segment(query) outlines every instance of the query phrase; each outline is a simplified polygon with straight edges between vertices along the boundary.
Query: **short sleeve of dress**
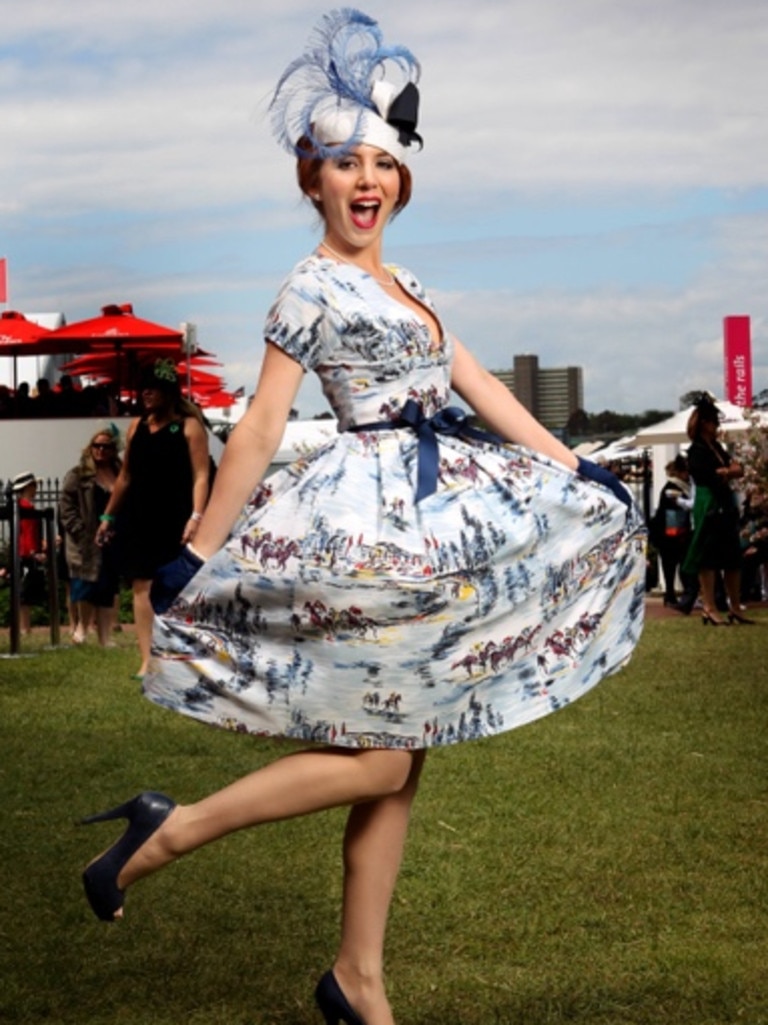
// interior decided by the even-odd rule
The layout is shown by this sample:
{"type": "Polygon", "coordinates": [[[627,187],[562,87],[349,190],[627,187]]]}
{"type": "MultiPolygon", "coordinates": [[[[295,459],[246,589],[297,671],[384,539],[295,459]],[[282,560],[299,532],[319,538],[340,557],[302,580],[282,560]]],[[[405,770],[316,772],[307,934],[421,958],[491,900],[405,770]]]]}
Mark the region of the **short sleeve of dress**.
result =
{"type": "Polygon", "coordinates": [[[299,265],[283,284],[266,318],[264,334],[266,340],[274,344],[299,363],[304,371],[309,371],[321,364],[328,353],[329,345],[328,319],[325,299],[319,285],[318,276],[305,266],[299,265]]]}

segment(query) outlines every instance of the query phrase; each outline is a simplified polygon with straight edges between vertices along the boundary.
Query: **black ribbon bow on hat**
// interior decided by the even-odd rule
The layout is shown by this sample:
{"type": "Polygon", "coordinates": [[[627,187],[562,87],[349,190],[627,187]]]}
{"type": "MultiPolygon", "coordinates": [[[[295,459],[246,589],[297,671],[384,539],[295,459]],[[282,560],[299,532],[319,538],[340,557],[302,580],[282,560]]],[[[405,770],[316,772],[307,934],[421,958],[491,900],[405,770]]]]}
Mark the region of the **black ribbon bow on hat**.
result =
{"type": "Polygon", "coordinates": [[[398,131],[400,144],[407,146],[414,142],[418,143],[419,147],[423,149],[423,138],[415,131],[418,120],[419,94],[416,85],[410,81],[392,101],[385,121],[398,131]]]}

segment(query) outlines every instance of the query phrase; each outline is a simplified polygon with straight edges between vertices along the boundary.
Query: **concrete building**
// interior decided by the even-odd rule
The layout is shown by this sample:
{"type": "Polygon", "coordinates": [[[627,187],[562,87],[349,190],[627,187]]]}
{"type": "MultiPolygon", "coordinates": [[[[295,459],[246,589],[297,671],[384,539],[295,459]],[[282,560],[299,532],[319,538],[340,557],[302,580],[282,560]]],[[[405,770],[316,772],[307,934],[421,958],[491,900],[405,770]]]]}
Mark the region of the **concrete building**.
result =
{"type": "Polygon", "coordinates": [[[514,356],[513,370],[493,371],[494,375],[506,385],[526,408],[550,430],[563,430],[571,416],[577,409],[584,409],[582,367],[540,368],[537,356],[525,354],[514,356]]]}

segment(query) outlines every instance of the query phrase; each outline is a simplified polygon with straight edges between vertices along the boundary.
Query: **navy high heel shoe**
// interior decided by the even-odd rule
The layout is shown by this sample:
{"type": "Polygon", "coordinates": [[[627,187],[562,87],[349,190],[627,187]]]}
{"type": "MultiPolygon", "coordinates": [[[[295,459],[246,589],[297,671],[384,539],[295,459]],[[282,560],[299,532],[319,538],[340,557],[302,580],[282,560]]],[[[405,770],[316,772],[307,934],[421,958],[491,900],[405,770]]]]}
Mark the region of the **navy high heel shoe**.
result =
{"type": "Polygon", "coordinates": [[[316,988],[315,997],[318,1006],[325,1019],[326,1025],[339,1025],[340,1020],[349,1025],[365,1025],[364,1021],[356,1014],[349,1004],[332,971],[330,970],[322,976],[316,988]]]}
{"type": "Polygon", "coordinates": [[[101,921],[114,921],[116,912],[123,906],[123,891],[118,888],[117,881],[120,872],[129,859],[163,823],[175,806],[175,802],[163,794],[152,792],[144,792],[118,807],[80,820],[79,824],[83,825],[123,818],[127,819],[129,824],[122,837],[100,857],[86,867],[82,876],[85,892],[92,909],[101,921]]]}
{"type": "Polygon", "coordinates": [[[728,617],[728,622],[731,624],[746,625],[755,625],[756,621],[743,616],[738,613],[729,610],[728,617]]]}

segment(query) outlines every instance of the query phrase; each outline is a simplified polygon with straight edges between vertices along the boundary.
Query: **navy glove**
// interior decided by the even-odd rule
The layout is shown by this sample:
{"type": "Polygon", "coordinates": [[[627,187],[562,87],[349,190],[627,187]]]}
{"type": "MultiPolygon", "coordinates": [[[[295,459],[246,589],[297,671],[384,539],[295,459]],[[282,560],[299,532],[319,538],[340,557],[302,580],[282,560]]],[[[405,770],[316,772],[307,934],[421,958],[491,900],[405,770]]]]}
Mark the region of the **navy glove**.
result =
{"type": "Polygon", "coordinates": [[[629,508],[633,505],[630,493],[617,477],[610,471],[596,463],[578,457],[577,471],[579,475],[602,485],[611,490],[617,498],[629,508]]]}
{"type": "Polygon", "coordinates": [[[186,586],[204,564],[203,560],[193,553],[185,546],[178,557],[172,561],[160,567],[153,580],[150,591],[150,600],[155,613],[161,614],[168,610],[178,595],[186,586]]]}

